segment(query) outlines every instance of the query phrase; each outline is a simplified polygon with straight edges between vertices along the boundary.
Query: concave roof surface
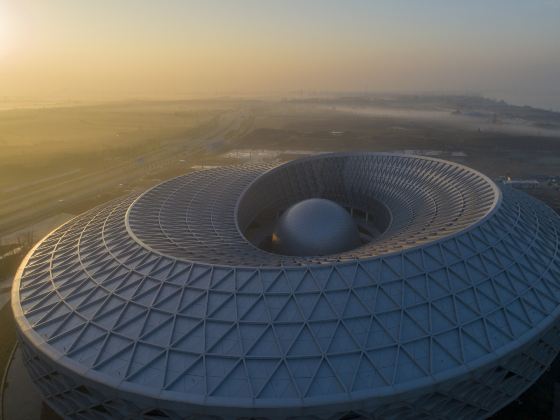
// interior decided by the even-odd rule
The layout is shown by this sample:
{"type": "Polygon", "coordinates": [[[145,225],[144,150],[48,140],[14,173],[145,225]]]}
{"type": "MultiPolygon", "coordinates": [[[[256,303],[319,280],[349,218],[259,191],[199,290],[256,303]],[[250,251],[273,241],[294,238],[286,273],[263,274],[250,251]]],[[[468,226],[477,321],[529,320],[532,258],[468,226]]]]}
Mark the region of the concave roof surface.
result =
{"type": "Polygon", "coordinates": [[[558,320],[560,297],[559,218],[550,209],[524,194],[507,188],[500,189],[482,174],[457,164],[429,158],[365,153],[321,155],[277,166],[251,165],[220,168],[188,174],[160,184],[141,195],[123,198],[89,211],[57,229],[36,246],[17,275],[13,293],[13,307],[22,336],[62,368],[121,391],[169,401],[180,401],[205,406],[297,409],[326,404],[345,404],[432,385],[490,363],[518,348],[558,320]],[[366,209],[370,199],[382,204],[390,216],[382,233],[371,242],[341,254],[318,257],[293,257],[275,254],[256,247],[244,237],[243,231],[259,213],[311,197],[322,197],[366,209]]]}

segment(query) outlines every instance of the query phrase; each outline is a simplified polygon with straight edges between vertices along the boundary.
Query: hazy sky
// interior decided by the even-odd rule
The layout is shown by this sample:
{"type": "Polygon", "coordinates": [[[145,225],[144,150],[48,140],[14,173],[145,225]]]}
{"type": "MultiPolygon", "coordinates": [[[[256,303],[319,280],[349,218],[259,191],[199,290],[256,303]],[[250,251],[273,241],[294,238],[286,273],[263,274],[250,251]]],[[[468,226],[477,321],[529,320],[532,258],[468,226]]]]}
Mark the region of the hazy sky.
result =
{"type": "Polygon", "coordinates": [[[527,103],[560,109],[560,0],[426,0],[420,1],[330,0],[191,0],[0,0],[0,98],[59,99],[97,99],[131,97],[177,97],[195,94],[275,93],[316,90],[424,91],[481,93],[527,103]]]}

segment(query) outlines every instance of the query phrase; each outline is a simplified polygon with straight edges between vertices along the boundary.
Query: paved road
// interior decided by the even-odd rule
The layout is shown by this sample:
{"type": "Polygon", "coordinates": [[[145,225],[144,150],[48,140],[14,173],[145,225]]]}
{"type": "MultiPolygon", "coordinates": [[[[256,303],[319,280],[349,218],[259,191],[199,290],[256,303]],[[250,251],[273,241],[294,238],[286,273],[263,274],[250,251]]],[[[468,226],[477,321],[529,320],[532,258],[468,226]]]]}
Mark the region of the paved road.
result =
{"type": "Polygon", "coordinates": [[[8,278],[1,282],[0,283],[0,308],[1,310],[8,301],[9,301],[10,297],[11,290],[12,278],[8,278]]]}

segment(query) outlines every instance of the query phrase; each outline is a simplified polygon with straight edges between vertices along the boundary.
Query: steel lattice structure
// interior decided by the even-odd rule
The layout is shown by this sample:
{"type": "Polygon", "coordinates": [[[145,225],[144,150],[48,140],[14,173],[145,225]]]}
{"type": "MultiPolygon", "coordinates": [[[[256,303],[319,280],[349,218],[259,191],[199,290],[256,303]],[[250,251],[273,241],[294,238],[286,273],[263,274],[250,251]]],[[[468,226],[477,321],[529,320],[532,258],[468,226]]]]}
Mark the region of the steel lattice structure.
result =
{"type": "Polygon", "coordinates": [[[165,182],[140,195],[122,198],[84,213],[48,235],[29,254],[16,275],[11,302],[29,371],[49,405],[67,418],[296,418],[300,419],[377,418],[481,418],[489,415],[518,396],[544,372],[560,349],[560,265],[559,246],[560,218],[548,207],[525,194],[496,184],[476,171],[457,164],[429,158],[383,154],[364,153],[321,155],[277,166],[251,165],[219,168],[189,174],[165,182]],[[370,236],[360,247],[334,255],[299,257],[277,254],[256,246],[248,234],[256,222],[277,215],[289,205],[314,196],[336,201],[371,225],[370,236]]]}

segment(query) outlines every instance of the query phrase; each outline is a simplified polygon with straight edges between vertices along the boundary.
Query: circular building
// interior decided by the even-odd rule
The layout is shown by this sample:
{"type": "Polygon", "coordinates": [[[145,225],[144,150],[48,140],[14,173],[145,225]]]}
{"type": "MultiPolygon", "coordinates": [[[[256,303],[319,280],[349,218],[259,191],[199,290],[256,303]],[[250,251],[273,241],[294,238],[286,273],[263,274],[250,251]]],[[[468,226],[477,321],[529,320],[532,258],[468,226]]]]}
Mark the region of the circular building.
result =
{"type": "Polygon", "coordinates": [[[30,374],[47,403],[65,418],[329,419],[386,418],[480,418],[491,415],[529,387],[547,368],[560,349],[560,218],[548,207],[525,194],[497,184],[476,171],[455,163],[430,158],[385,154],[359,153],[318,155],[279,165],[245,165],[195,172],[165,182],[139,195],[122,198],[88,211],[52,232],[28,254],[15,279],[12,301],[20,341],[30,374]]]}

